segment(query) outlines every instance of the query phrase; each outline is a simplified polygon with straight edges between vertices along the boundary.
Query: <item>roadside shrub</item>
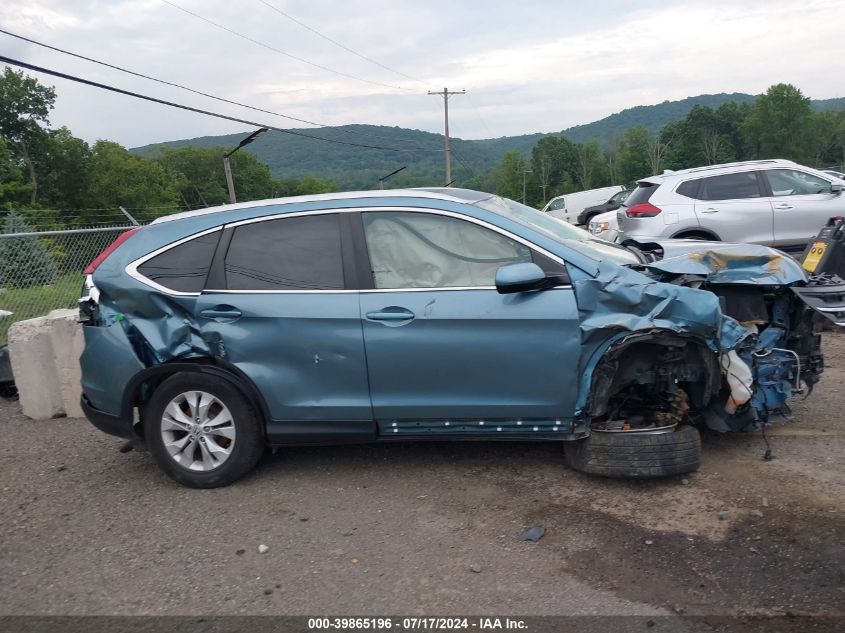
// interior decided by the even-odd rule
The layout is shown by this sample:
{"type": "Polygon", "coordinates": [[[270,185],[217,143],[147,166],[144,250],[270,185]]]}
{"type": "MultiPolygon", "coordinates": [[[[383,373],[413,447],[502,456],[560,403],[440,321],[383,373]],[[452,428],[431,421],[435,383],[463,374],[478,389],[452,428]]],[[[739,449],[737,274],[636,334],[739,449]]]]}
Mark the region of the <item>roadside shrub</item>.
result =
{"type": "MultiPolygon", "coordinates": [[[[51,284],[55,282],[57,271],[56,263],[51,256],[47,247],[35,236],[14,238],[0,238],[0,287],[11,288],[26,288],[51,284]]],[[[33,231],[22,215],[12,212],[5,217],[2,234],[27,233],[33,231]]]]}

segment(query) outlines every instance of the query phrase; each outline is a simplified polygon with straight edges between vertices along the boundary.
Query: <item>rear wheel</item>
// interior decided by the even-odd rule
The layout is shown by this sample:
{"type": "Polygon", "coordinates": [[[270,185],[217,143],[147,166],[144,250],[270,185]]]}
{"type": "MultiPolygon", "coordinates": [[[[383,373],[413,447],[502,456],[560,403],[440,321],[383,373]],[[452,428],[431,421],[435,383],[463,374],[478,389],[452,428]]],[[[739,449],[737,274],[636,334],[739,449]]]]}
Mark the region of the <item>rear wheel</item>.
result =
{"type": "Polygon", "coordinates": [[[690,426],[679,426],[674,431],[658,433],[630,432],[605,432],[595,431],[586,439],[573,442],[567,442],[565,446],[565,461],[571,468],[587,474],[619,478],[654,478],[693,472],[699,468],[701,443],[698,430],[690,426]]]}
{"type": "Polygon", "coordinates": [[[263,433],[257,415],[244,396],[228,381],[218,377],[201,374],[182,373],[170,377],[157,388],[144,411],[145,436],[154,458],[168,475],[182,484],[197,488],[210,488],[228,485],[243,476],[255,466],[264,449],[263,433]]]}

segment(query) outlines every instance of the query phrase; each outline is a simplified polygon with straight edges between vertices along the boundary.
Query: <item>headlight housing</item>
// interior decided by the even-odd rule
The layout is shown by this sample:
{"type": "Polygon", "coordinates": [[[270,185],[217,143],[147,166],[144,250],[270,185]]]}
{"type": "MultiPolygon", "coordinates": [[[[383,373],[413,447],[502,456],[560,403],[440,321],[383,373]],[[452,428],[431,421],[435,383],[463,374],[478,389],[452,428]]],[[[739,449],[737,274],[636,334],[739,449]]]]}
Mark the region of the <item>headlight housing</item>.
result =
{"type": "Polygon", "coordinates": [[[606,221],[601,222],[595,221],[591,221],[588,227],[589,232],[594,235],[599,235],[604,232],[610,230],[610,223],[606,221]]]}

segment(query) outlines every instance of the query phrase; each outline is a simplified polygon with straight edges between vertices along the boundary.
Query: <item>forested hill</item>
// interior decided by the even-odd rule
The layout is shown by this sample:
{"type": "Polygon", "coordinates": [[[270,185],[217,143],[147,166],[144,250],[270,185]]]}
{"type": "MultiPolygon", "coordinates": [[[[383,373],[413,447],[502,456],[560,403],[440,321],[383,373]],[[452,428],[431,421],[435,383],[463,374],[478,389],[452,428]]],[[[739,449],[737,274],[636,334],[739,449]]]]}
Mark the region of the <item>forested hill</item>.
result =
{"type": "MultiPolygon", "coordinates": [[[[345,141],[351,145],[342,145],[271,131],[246,149],[269,167],[274,176],[299,178],[310,175],[332,180],[342,188],[370,188],[376,185],[377,178],[404,165],[408,167],[391,183],[398,186],[428,185],[441,179],[443,167],[443,135],[403,128],[369,125],[349,125],[336,127],[300,129],[295,131],[329,139],[345,141]],[[404,149],[399,151],[355,147],[355,144],[404,149]]],[[[671,121],[684,118],[696,104],[715,108],[728,101],[745,102],[754,101],[755,96],[742,93],[723,94],[701,95],[677,101],[666,101],[657,105],[633,107],[591,123],[572,127],[558,133],[578,143],[593,139],[603,143],[634,126],[644,126],[654,133],[671,121]]],[[[500,162],[507,151],[517,150],[528,156],[542,133],[525,135],[478,140],[453,139],[453,174],[458,181],[464,181],[483,174],[500,162]]],[[[132,151],[143,156],[157,156],[161,147],[233,147],[244,137],[243,132],[233,135],[211,136],[173,141],[136,148],[132,151]]],[[[811,101],[814,110],[845,109],[845,97],[833,99],[811,101]]]]}

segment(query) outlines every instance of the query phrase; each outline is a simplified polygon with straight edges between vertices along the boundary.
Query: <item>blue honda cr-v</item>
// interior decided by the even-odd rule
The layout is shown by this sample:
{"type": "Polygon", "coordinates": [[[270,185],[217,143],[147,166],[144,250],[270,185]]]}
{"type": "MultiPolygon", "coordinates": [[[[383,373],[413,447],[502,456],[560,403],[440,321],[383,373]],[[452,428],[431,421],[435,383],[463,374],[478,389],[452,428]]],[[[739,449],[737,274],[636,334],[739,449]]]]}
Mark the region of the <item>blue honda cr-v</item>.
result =
{"type": "Polygon", "coordinates": [[[198,487],[226,485],[250,471],[266,446],[427,439],[566,440],[568,463],[589,473],[641,477],[687,472],[699,464],[698,424],[725,431],[760,425],[795,392],[815,383],[823,363],[799,291],[808,281],[798,264],[767,247],[679,242],[624,247],[597,240],[585,232],[509,200],[460,188],[346,193],[245,203],[173,215],[126,233],[88,267],[81,309],[85,338],[82,404],[90,420],[103,431],[146,444],[165,471],[179,482],[198,487]]]}

